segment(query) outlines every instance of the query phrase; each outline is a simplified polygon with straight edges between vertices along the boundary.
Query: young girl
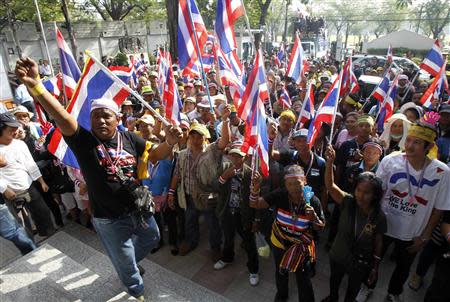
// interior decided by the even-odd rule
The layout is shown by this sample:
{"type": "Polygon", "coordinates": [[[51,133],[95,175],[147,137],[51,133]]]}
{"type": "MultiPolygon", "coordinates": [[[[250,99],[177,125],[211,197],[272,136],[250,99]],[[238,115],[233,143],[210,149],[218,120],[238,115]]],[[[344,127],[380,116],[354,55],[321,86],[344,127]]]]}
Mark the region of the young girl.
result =
{"type": "Polygon", "coordinates": [[[363,281],[369,286],[377,280],[379,263],[381,259],[382,249],[382,238],[387,228],[386,219],[379,207],[383,196],[382,181],[371,172],[363,172],[355,179],[355,187],[353,196],[344,192],[334,183],[333,168],[335,157],[335,150],[329,145],[326,152],[326,162],[325,184],[330,195],[340,209],[341,213],[336,237],[330,251],[330,267],[331,271],[330,282],[330,295],[321,302],[330,302],[339,300],[338,294],[341,281],[345,274],[349,275],[347,291],[344,302],[354,302],[363,281]]]}

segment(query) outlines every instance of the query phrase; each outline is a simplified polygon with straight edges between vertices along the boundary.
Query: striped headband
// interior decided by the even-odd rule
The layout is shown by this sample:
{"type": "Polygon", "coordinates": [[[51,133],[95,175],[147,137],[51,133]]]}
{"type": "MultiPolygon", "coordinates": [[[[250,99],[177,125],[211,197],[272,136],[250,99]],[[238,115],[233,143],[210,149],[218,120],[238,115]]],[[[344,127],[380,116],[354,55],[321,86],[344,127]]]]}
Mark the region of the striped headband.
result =
{"type": "Polygon", "coordinates": [[[286,174],[284,177],[285,179],[290,178],[301,178],[305,177],[304,173],[295,173],[291,174],[286,174]]]}
{"type": "Polygon", "coordinates": [[[380,151],[381,154],[383,154],[383,149],[381,145],[375,142],[367,142],[363,145],[363,149],[362,147],[363,151],[365,148],[370,146],[376,148],[380,151]]]}

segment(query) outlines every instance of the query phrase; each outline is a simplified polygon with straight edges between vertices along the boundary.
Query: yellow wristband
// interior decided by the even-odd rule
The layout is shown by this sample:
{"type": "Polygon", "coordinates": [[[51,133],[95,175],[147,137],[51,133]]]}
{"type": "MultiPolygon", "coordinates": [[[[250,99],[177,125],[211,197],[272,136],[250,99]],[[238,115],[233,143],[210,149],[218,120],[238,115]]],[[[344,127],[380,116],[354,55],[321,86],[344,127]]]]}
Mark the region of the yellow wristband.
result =
{"type": "Polygon", "coordinates": [[[41,83],[43,82],[39,82],[38,84],[33,87],[29,88],[28,89],[31,94],[33,97],[37,97],[43,94],[46,90],[45,86],[41,83]]]}

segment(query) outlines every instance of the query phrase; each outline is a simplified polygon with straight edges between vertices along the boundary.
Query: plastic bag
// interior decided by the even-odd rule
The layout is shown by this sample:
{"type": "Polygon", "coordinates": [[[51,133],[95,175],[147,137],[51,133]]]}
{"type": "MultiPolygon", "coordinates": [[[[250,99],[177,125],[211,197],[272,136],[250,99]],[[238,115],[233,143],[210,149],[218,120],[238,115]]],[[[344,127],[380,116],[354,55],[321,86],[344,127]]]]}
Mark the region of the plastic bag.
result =
{"type": "Polygon", "coordinates": [[[266,241],[263,235],[259,232],[258,232],[255,234],[256,244],[259,256],[264,258],[268,258],[270,255],[270,247],[268,243],[266,241]]]}

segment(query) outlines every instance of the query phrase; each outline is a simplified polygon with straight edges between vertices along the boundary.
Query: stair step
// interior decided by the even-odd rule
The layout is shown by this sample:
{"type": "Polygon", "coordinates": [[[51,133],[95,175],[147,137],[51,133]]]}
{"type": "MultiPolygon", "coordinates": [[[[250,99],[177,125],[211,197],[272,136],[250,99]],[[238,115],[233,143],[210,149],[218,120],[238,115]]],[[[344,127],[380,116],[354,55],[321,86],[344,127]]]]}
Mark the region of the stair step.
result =
{"type": "MultiPolygon", "coordinates": [[[[143,259],[139,264],[147,271],[143,277],[146,288],[146,300],[153,301],[199,301],[224,302],[229,300],[219,294],[199,285],[194,282],[171,271],[147,259],[143,259]]],[[[97,235],[87,230],[81,231],[86,234],[77,233],[77,237],[81,235],[92,237],[88,245],[75,238],[66,232],[66,228],[47,239],[46,242],[57,248],[74,260],[98,275],[102,283],[107,284],[114,287],[124,289],[108,257],[104,254],[97,235]],[[99,249],[91,247],[94,246],[99,249]]],[[[72,226],[72,228],[77,228],[77,226],[72,226]]]]}
{"type": "Polygon", "coordinates": [[[5,267],[0,272],[0,291],[2,295],[1,302],[12,301],[104,301],[137,301],[120,288],[113,288],[104,283],[100,276],[72,259],[70,257],[48,243],[44,243],[39,248],[23,257],[16,260],[5,267]]]}

